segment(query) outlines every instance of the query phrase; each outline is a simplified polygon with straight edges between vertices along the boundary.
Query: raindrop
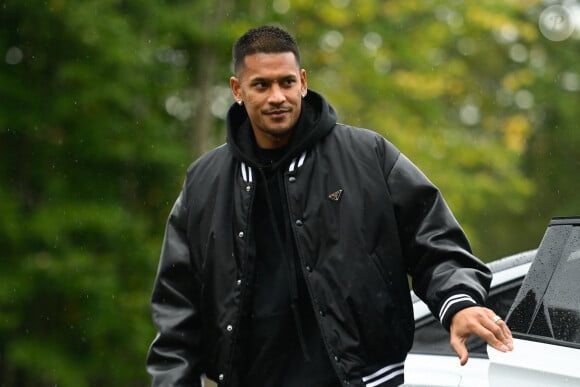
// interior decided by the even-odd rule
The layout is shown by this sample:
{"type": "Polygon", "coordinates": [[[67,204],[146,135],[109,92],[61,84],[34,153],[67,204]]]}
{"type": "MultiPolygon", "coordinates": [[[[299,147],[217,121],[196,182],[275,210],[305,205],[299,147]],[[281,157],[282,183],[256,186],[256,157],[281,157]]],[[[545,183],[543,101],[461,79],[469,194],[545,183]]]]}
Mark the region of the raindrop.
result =
{"type": "Polygon", "coordinates": [[[174,50],[172,57],[172,62],[175,66],[182,67],[186,66],[188,62],[189,58],[188,53],[184,50],[174,50]]]}
{"type": "Polygon", "coordinates": [[[273,3],[273,9],[276,13],[280,14],[284,14],[288,13],[291,7],[289,0],[274,0],[273,3]]]}
{"type": "Polygon", "coordinates": [[[515,42],[518,38],[519,37],[519,33],[516,27],[510,24],[506,24],[501,27],[501,28],[499,32],[499,40],[505,43],[511,43],[515,42]]]}
{"type": "Polygon", "coordinates": [[[562,41],[568,38],[573,32],[576,24],[572,21],[571,14],[567,8],[559,5],[554,5],[547,8],[540,14],[539,23],[539,28],[543,36],[549,40],[554,41],[562,41]]]}
{"type": "Polygon", "coordinates": [[[517,44],[511,45],[509,52],[510,58],[514,61],[520,63],[525,62],[528,58],[528,51],[526,47],[522,44],[517,44]]]}
{"type": "Polygon", "coordinates": [[[519,108],[524,109],[529,109],[533,107],[534,105],[534,97],[532,93],[530,91],[526,90],[519,90],[519,91],[515,93],[514,99],[515,103],[519,108]]]}
{"type": "Polygon", "coordinates": [[[448,16],[446,21],[449,26],[451,29],[456,30],[462,27],[464,23],[463,18],[461,15],[455,12],[451,12],[448,16]]]}
{"type": "Polygon", "coordinates": [[[343,43],[344,39],[342,34],[339,31],[333,30],[328,32],[323,36],[320,44],[323,49],[327,51],[332,51],[338,48],[343,43]]]}
{"type": "Polygon", "coordinates": [[[380,74],[384,74],[389,72],[390,71],[392,66],[391,62],[387,57],[381,56],[377,58],[376,57],[374,64],[375,71],[380,74]]]}
{"type": "Polygon", "coordinates": [[[350,4],[350,0],[331,0],[331,4],[337,8],[345,8],[350,4]]]}
{"type": "Polygon", "coordinates": [[[186,66],[189,60],[189,56],[187,51],[174,49],[170,47],[166,47],[159,50],[156,54],[157,59],[161,62],[174,65],[178,67],[182,67],[186,66]]]}
{"type": "Polygon", "coordinates": [[[443,6],[439,6],[435,8],[434,12],[437,19],[441,21],[446,21],[448,18],[452,11],[448,8],[443,6]]]}
{"type": "Polygon", "coordinates": [[[14,65],[18,64],[22,61],[23,57],[23,53],[21,49],[17,47],[14,46],[9,48],[6,53],[5,58],[6,63],[10,65],[14,65]]]}
{"type": "Polygon", "coordinates": [[[478,107],[472,104],[466,104],[461,107],[459,114],[460,119],[463,123],[467,125],[472,126],[480,122],[480,112],[478,107]]]}
{"type": "Polygon", "coordinates": [[[191,117],[192,113],[192,109],[190,104],[186,101],[181,100],[178,96],[171,96],[166,99],[165,104],[166,111],[171,115],[175,117],[181,121],[184,121],[191,117]]]}
{"type": "Polygon", "coordinates": [[[210,106],[210,110],[213,115],[218,118],[222,119],[226,119],[228,109],[231,104],[231,90],[226,87],[216,87],[213,91],[213,95],[212,102],[210,106]]]}
{"type": "Polygon", "coordinates": [[[578,91],[580,90],[580,77],[577,73],[571,72],[563,72],[561,80],[562,86],[565,90],[573,92],[578,91]]]}
{"type": "Polygon", "coordinates": [[[363,39],[363,43],[366,48],[372,51],[376,51],[377,50],[381,47],[382,43],[382,38],[379,34],[374,32],[370,32],[365,35],[363,39]]]}

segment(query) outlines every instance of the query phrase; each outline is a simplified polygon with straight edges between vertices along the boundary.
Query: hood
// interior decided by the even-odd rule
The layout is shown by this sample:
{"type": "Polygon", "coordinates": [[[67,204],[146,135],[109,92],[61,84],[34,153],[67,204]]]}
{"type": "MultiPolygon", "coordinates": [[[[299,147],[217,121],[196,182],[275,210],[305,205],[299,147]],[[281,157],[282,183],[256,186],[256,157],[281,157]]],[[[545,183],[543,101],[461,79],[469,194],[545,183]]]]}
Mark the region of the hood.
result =
{"type": "MultiPolygon", "coordinates": [[[[302,100],[301,114],[297,123],[293,130],[284,155],[271,168],[276,169],[312,146],[331,131],[336,123],[336,113],[330,104],[319,94],[309,89],[307,95],[302,100]]],[[[255,139],[245,107],[234,103],[229,109],[227,117],[227,143],[236,158],[245,162],[250,166],[258,168],[263,167],[256,156],[254,149],[255,139]]]]}

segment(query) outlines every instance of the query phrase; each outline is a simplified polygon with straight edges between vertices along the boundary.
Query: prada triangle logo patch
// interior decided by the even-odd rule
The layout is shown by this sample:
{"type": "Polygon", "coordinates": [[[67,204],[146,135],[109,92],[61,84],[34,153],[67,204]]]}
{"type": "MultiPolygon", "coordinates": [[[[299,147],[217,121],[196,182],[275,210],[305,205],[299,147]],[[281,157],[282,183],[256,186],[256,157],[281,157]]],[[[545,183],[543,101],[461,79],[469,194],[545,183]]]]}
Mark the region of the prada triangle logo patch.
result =
{"type": "Polygon", "coordinates": [[[332,193],[328,196],[329,199],[333,201],[339,201],[342,195],[343,191],[344,190],[340,189],[332,193]]]}

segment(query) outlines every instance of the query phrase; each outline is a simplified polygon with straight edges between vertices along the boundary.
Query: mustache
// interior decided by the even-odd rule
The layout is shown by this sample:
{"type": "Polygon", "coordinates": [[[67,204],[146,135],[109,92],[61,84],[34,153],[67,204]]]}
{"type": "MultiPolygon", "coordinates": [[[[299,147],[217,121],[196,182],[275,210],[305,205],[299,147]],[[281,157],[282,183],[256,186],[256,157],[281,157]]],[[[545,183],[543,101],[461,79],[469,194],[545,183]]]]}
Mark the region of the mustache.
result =
{"type": "Polygon", "coordinates": [[[264,110],[263,111],[264,114],[269,114],[284,113],[291,112],[293,109],[290,107],[279,107],[279,108],[264,110]]]}

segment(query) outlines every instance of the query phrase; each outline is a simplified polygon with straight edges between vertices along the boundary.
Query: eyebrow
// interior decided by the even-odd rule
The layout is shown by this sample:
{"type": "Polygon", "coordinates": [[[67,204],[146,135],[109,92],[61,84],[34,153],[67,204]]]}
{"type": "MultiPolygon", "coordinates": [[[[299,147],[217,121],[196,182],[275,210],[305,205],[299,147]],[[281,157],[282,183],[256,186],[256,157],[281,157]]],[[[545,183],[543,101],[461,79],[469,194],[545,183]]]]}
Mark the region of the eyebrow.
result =
{"type": "Polygon", "coordinates": [[[270,82],[273,80],[281,80],[298,79],[296,75],[292,74],[273,78],[262,77],[258,77],[250,79],[249,82],[253,83],[258,82],[270,82]]]}

